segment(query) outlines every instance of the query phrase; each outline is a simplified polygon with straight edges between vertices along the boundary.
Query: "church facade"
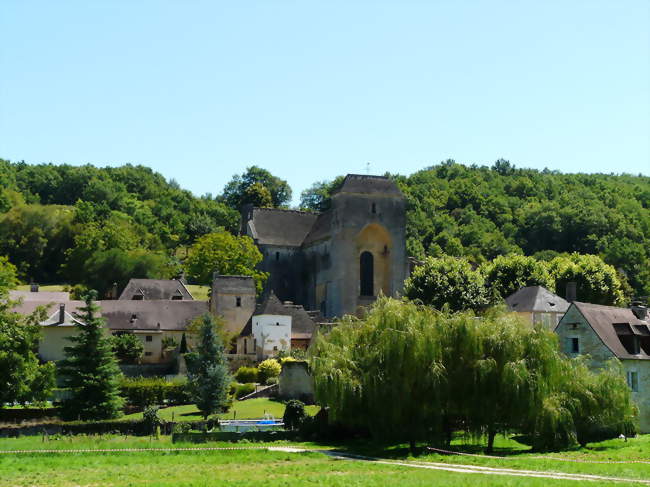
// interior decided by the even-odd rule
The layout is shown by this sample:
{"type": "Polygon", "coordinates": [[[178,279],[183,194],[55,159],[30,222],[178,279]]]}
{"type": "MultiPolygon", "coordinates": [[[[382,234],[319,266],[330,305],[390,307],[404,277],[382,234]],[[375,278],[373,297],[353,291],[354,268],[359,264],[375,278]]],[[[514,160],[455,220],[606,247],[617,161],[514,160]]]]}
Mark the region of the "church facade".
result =
{"type": "Polygon", "coordinates": [[[399,295],[408,270],[405,240],[405,199],[396,184],[386,177],[361,175],[347,175],[340,187],[332,196],[330,209],[321,213],[250,207],[243,208],[241,233],[250,236],[263,254],[261,269],[269,273],[266,290],[274,292],[280,300],[298,304],[309,310],[317,310],[327,318],[356,313],[360,307],[372,303],[380,293],[390,296],[399,295]]]}

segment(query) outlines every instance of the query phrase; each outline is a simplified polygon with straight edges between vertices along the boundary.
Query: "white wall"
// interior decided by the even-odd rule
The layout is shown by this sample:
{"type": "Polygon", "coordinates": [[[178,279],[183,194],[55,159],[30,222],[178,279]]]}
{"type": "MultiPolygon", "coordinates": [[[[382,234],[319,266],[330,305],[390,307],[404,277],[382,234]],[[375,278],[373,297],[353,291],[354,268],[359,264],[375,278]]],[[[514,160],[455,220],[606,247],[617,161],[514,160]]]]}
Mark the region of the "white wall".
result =
{"type": "Polygon", "coordinates": [[[258,315],[252,317],[252,335],[256,341],[258,357],[263,359],[267,357],[276,355],[280,350],[290,351],[291,339],[291,316],[275,315],[258,315]]]}

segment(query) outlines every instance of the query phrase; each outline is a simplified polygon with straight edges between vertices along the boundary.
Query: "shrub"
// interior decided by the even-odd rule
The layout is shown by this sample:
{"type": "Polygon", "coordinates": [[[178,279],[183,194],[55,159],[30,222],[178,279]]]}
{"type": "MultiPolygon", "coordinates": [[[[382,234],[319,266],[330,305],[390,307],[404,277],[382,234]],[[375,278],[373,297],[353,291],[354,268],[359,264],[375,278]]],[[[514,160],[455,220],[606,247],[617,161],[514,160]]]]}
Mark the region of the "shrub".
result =
{"type": "Polygon", "coordinates": [[[258,381],[263,384],[266,384],[268,379],[272,377],[278,377],[281,371],[281,365],[277,360],[273,359],[268,359],[261,362],[258,366],[258,381]]]}
{"type": "Polygon", "coordinates": [[[246,383],[244,384],[238,384],[236,385],[235,394],[235,398],[239,399],[245,396],[254,392],[255,392],[255,384],[251,383],[246,383]]]}
{"type": "Polygon", "coordinates": [[[257,382],[258,378],[258,369],[254,367],[240,367],[235,374],[235,379],[240,383],[248,383],[257,382]]]}
{"type": "Polygon", "coordinates": [[[125,398],[128,405],[137,408],[143,409],[149,406],[166,404],[171,405],[186,404],[191,403],[186,381],[168,381],[163,378],[137,378],[135,379],[123,379],[120,385],[120,393],[125,398]]]}
{"type": "Polygon", "coordinates": [[[289,400],[286,404],[285,411],[283,417],[283,421],[286,429],[295,430],[299,429],[306,416],[305,407],[304,403],[298,400],[289,400]]]}
{"type": "Polygon", "coordinates": [[[121,363],[137,363],[141,357],[144,351],[144,346],[141,340],[134,333],[124,333],[122,334],[111,336],[111,346],[116,356],[121,363]]]}
{"type": "Polygon", "coordinates": [[[161,345],[164,350],[172,350],[178,347],[178,342],[171,336],[166,336],[162,338],[162,340],[161,345]]]}
{"type": "Polygon", "coordinates": [[[149,431],[151,435],[152,434],[157,434],[157,429],[163,422],[158,414],[159,408],[156,406],[150,406],[145,409],[143,413],[143,417],[142,421],[144,424],[145,431],[149,431]]]}
{"type": "Polygon", "coordinates": [[[279,361],[281,365],[283,365],[288,362],[295,362],[298,360],[292,356],[285,356],[287,357],[280,358],[279,361]]]}

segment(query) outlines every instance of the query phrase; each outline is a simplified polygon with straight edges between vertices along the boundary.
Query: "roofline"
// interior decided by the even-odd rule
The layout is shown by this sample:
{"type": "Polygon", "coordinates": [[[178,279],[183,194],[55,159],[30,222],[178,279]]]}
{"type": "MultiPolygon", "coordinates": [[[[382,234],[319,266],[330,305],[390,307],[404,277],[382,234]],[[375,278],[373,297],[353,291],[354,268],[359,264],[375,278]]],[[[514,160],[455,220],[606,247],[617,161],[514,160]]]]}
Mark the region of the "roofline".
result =
{"type": "Polygon", "coordinates": [[[181,285],[187,292],[192,299],[193,301],[194,299],[194,298],[192,294],[188,288],[185,285],[182,281],[183,280],[179,280],[181,279],[177,280],[181,285]]]}
{"type": "MultiPolygon", "coordinates": [[[[556,326],[553,331],[555,332],[560,325],[562,321],[572,306],[576,306],[575,307],[583,318],[588,324],[592,330],[599,339],[604,346],[612,353],[612,355],[618,359],[621,359],[616,352],[611,349],[603,339],[598,332],[582,312],[582,311],[576,303],[581,304],[590,304],[588,303],[584,303],[573,301],[560,321],[556,326]]],[[[616,308],[615,306],[611,308],[616,308]]],[[[627,360],[626,358],[622,360],[627,360]]]]}

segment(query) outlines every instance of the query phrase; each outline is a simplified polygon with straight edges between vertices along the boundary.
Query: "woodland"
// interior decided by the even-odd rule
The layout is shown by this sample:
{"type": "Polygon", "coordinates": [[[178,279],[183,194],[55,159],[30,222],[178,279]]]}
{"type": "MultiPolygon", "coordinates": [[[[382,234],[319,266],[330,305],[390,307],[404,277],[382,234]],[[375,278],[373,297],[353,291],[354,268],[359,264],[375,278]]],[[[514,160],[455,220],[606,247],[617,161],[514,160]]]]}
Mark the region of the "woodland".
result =
{"type": "MultiPolygon", "coordinates": [[[[23,282],[79,284],[105,294],[113,283],[123,286],[129,277],[168,278],[181,275],[193,243],[209,234],[238,235],[240,206],[248,203],[266,207],[289,208],[293,193],[286,181],[254,165],[243,174],[234,176],[220,193],[197,196],[145,166],[98,167],[12,162],[0,159],[0,256],[7,256],[23,282]]],[[[409,175],[387,175],[395,180],[407,199],[407,251],[414,258],[453,256],[466,258],[472,265],[482,265],[500,255],[519,254],[547,262],[564,253],[596,254],[616,269],[628,296],[650,296],[650,176],[625,174],[576,174],[519,168],[502,159],[489,166],[465,165],[449,160],[409,175]]],[[[301,194],[299,208],[310,212],[327,210],[330,196],[343,179],[316,182],[301,194]]],[[[257,257],[242,260],[252,268],[257,257]]]]}

